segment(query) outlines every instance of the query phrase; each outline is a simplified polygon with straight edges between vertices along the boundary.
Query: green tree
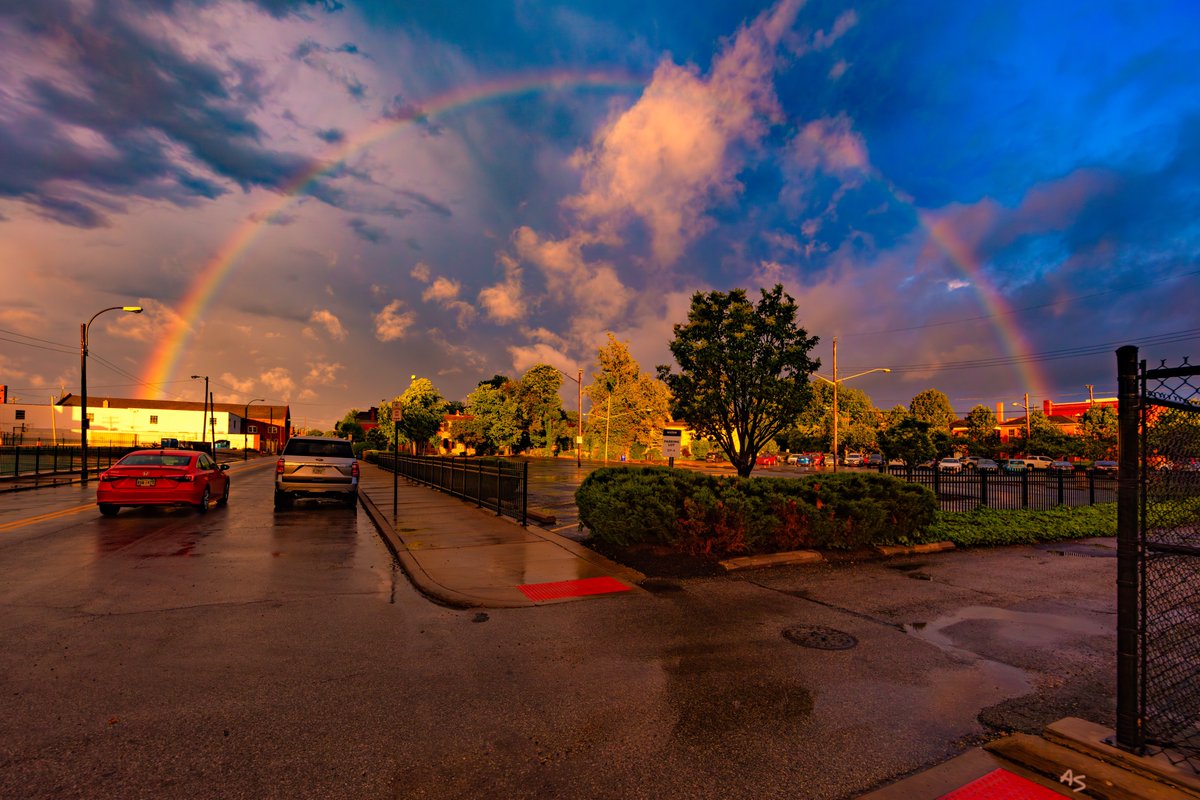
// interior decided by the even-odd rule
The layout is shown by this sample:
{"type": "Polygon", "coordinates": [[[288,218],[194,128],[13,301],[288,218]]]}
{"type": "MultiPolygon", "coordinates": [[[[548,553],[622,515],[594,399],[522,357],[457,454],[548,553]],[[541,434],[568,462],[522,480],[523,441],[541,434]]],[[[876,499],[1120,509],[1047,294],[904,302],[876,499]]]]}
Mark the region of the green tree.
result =
{"type": "Polygon", "coordinates": [[[361,424],[357,421],[358,409],[350,409],[342,419],[335,424],[334,428],[338,435],[342,437],[349,437],[352,442],[360,442],[365,440],[365,432],[361,424]]]}
{"type": "Polygon", "coordinates": [[[523,447],[552,448],[565,428],[560,392],[562,384],[562,375],[554,366],[538,364],[528,370],[518,384],[516,393],[519,417],[523,435],[522,442],[523,447]]]}
{"type": "Polygon", "coordinates": [[[674,375],[668,366],[659,366],[658,373],[672,393],[671,411],[676,419],[686,420],[695,431],[716,441],[742,478],[750,475],[758,453],[804,410],[813,391],[808,378],[820,365],[809,354],[818,341],[798,325],[796,302],[777,284],[771,291],[763,289],[757,306],[749,301],[745,291],[694,293],[686,324],[676,324],[670,348],[680,371],[674,375]]]}
{"type": "MultiPolygon", "coordinates": [[[[833,385],[824,380],[812,380],[812,397],[796,419],[795,423],[782,437],[793,452],[818,450],[828,451],[832,450],[833,426],[833,385]],[[791,449],[793,443],[805,445],[791,449]]],[[[841,384],[838,389],[838,428],[839,448],[851,450],[874,450],[877,445],[877,434],[880,427],[880,416],[867,392],[841,384]]]]}
{"type": "Polygon", "coordinates": [[[1062,455],[1071,448],[1070,437],[1040,410],[1032,410],[1030,416],[1030,440],[1026,444],[1025,452],[1031,455],[1035,454],[1057,456],[1062,455]]]}
{"type": "Polygon", "coordinates": [[[663,383],[641,369],[640,365],[629,352],[627,343],[619,341],[609,332],[607,345],[599,348],[597,354],[598,371],[592,374],[592,383],[584,388],[591,405],[587,423],[587,437],[593,448],[603,447],[607,439],[607,458],[616,453],[630,453],[636,449],[642,451],[661,448],[661,427],[670,415],[669,391],[663,383]]]}
{"type": "Polygon", "coordinates": [[[497,386],[491,381],[484,381],[467,397],[467,411],[471,418],[456,424],[454,433],[459,440],[480,454],[499,453],[516,447],[521,442],[521,427],[519,418],[516,386],[510,380],[497,386]]]}
{"type": "Polygon", "coordinates": [[[401,444],[424,445],[432,440],[441,427],[445,415],[446,401],[428,379],[413,377],[409,386],[401,395],[381,403],[379,428],[388,442],[392,441],[393,433],[398,429],[401,444]],[[391,410],[398,403],[402,409],[402,421],[394,426],[391,419],[391,410]]]}
{"type": "Polygon", "coordinates": [[[988,457],[994,457],[999,447],[999,435],[996,429],[997,421],[995,413],[988,407],[981,404],[973,407],[966,417],[967,429],[967,437],[970,453],[975,456],[988,457]]]}
{"type": "Polygon", "coordinates": [[[909,409],[912,415],[919,420],[929,423],[932,430],[949,430],[950,424],[957,418],[947,396],[939,390],[933,389],[928,389],[913,397],[910,403],[909,409]]]}
{"type": "Polygon", "coordinates": [[[1118,436],[1118,418],[1115,410],[1106,406],[1092,406],[1080,417],[1079,430],[1083,445],[1081,455],[1094,460],[1103,459],[1116,452],[1118,436]]]}
{"type": "Polygon", "coordinates": [[[888,459],[899,459],[910,467],[934,458],[936,454],[935,446],[930,435],[930,424],[914,417],[910,416],[879,432],[879,441],[883,454],[888,459]]]}

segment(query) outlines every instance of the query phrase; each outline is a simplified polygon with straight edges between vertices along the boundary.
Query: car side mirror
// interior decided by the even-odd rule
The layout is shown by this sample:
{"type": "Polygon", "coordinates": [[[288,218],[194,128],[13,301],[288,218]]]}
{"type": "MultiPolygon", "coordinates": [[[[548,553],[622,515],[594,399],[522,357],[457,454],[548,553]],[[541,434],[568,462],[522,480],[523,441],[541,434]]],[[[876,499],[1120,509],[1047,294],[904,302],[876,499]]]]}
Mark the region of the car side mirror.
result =
{"type": "Polygon", "coordinates": [[[229,469],[229,465],[227,464],[220,464],[218,468],[221,471],[228,471],[229,469]]]}

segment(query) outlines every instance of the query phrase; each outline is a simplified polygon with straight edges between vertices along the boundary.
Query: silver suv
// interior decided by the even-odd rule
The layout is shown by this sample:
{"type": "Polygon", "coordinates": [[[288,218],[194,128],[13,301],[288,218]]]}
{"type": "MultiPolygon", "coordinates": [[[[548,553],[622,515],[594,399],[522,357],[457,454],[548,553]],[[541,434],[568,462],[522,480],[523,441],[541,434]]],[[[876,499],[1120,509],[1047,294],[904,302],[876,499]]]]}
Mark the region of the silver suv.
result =
{"type": "Polygon", "coordinates": [[[340,500],[349,507],[356,507],[360,469],[349,441],[324,437],[298,436],[288,440],[276,465],[274,504],[276,510],[288,509],[297,496],[312,496],[340,500]]]}

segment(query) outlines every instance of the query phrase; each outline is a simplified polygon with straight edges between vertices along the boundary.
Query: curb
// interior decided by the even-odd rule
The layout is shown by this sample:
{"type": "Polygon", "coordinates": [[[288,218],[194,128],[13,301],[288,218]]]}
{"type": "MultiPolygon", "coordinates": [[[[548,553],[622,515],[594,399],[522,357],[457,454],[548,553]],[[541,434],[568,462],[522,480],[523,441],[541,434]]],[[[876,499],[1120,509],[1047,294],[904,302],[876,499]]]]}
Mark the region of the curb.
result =
{"type": "Polygon", "coordinates": [[[947,551],[956,549],[954,544],[949,541],[938,542],[907,546],[900,545],[886,546],[878,546],[874,549],[879,555],[888,557],[892,556],[922,554],[947,551]]]}
{"type": "Polygon", "coordinates": [[[744,569],[767,567],[771,566],[818,563],[825,563],[825,558],[820,552],[813,550],[801,550],[751,556],[737,557],[717,562],[728,572],[744,569]]]}

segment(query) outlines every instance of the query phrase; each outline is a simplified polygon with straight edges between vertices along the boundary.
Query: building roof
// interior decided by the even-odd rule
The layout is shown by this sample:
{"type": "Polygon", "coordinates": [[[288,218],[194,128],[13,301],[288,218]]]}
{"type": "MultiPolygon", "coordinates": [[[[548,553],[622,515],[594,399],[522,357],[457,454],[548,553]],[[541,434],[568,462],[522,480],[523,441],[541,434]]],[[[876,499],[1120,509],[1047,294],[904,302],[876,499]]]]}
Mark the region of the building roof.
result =
{"type": "MultiPolygon", "coordinates": [[[[88,402],[89,409],[105,407],[170,411],[203,411],[206,405],[201,402],[120,398],[89,395],[88,402]]],[[[254,403],[249,406],[247,417],[257,419],[268,419],[273,418],[282,421],[288,418],[291,408],[287,405],[266,405],[259,403],[254,403]]],[[[234,414],[240,417],[247,411],[246,404],[230,403],[213,403],[212,410],[234,414]]],[[[59,406],[76,407],[81,406],[81,397],[73,394],[67,394],[57,402],[59,406]]]]}

